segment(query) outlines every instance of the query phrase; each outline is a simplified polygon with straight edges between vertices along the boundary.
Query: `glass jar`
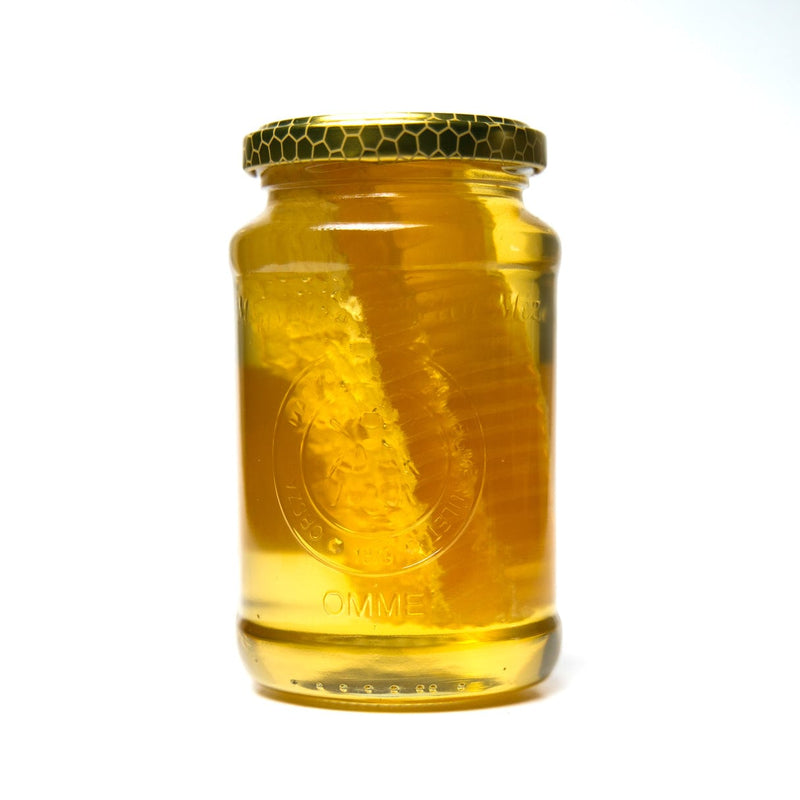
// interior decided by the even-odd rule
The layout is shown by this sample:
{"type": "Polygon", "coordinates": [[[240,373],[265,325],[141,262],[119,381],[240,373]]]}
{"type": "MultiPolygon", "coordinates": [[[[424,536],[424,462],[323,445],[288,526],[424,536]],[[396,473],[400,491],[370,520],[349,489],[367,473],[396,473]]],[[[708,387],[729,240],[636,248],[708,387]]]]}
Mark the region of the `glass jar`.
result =
{"type": "Polygon", "coordinates": [[[233,237],[232,257],[237,297],[240,365],[243,595],[239,621],[240,652],[251,675],[268,693],[313,703],[416,704],[482,700],[534,684],[550,674],[559,651],[560,629],[554,603],[553,483],[553,396],[555,279],[560,247],[554,231],[522,207],[529,176],[545,167],[545,136],[514,120],[471,115],[407,113],[370,118],[318,116],[271,123],[245,138],[245,167],[269,189],[266,211],[233,237]]]}

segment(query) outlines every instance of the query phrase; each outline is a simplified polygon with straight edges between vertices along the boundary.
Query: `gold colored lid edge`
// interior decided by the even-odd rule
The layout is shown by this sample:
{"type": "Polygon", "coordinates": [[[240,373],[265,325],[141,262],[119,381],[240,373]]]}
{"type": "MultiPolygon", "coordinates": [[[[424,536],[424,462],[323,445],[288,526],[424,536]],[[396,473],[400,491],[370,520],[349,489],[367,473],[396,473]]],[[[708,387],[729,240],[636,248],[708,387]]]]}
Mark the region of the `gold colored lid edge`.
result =
{"type": "Polygon", "coordinates": [[[269,165],[342,160],[385,162],[440,159],[487,160],[530,167],[537,172],[546,167],[546,140],[543,134],[518,121],[501,117],[423,112],[404,112],[376,115],[323,115],[282,120],[268,124],[244,138],[244,170],[256,174],[269,165]]]}

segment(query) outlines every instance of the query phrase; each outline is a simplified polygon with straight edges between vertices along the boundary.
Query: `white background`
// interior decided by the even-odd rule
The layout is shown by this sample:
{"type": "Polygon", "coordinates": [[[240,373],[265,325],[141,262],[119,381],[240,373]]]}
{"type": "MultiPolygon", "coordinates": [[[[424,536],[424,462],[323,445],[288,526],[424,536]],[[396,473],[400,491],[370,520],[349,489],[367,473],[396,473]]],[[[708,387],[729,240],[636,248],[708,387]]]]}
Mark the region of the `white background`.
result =
{"type": "Polygon", "coordinates": [[[799,796],[798,408],[798,189],[800,178],[800,8],[789,0],[424,3],[416,2],[90,3],[8,3],[0,14],[1,122],[0,475],[0,792],[4,797],[417,798],[449,797],[786,798],[799,796]],[[241,137],[267,121],[304,114],[408,109],[487,113],[520,118],[548,134],[550,166],[526,194],[528,207],[556,227],[563,240],[559,325],[558,480],[559,605],[566,637],[558,669],[529,702],[487,710],[397,715],[307,709],[266,700],[253,692],[235,648],[238,565],[234,318],[227,241],[265,202],[257,183],[239,170],[241,137]]]}

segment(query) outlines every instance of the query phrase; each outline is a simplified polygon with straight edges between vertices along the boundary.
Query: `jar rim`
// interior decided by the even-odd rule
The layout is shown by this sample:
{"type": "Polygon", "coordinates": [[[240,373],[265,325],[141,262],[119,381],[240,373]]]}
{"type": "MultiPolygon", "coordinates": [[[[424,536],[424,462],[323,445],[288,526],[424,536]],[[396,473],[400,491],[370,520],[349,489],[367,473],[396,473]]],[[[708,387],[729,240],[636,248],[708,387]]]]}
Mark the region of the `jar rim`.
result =
{"type": "Polygon", "coordinates": [[[544,134],[519,121],[502,117],[467,114],[422,112],[401,112],[375,115],[321,115],[280,120],[263,126],[245,137],[243,165],[246,172],[256,175],[271,165],[280,164],[345,161],[389,162],[446,159],[500,162],[532,168],[535,173],[546,167],[546,140],[544,134]]]}

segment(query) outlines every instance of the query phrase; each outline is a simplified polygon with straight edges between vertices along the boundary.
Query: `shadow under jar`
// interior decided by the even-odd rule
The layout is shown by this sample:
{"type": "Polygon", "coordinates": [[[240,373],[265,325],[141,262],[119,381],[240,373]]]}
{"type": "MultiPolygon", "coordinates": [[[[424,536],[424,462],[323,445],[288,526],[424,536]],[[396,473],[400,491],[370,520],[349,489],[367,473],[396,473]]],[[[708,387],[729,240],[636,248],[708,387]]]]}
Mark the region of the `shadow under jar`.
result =
{"type": "Polygon", "coordinates": [[[249,673],[268,693],[315,704],[369,704],[382,707],[491,701],[545,679],[557,659],[561,632],[554,604],[553,482],[553,418],[555,278],[560,249],[555,232],[525,209],[521,198],[530,176],[545,167],[544,135],[516,121],[471,115],[408,113],[373,118],[313,117],[272,123],[245,138],[245,165],[269,190],[265,212],[236,234],[232,243],[239,335],[242,498],[242,595],[238,640],[249,673]]]}

